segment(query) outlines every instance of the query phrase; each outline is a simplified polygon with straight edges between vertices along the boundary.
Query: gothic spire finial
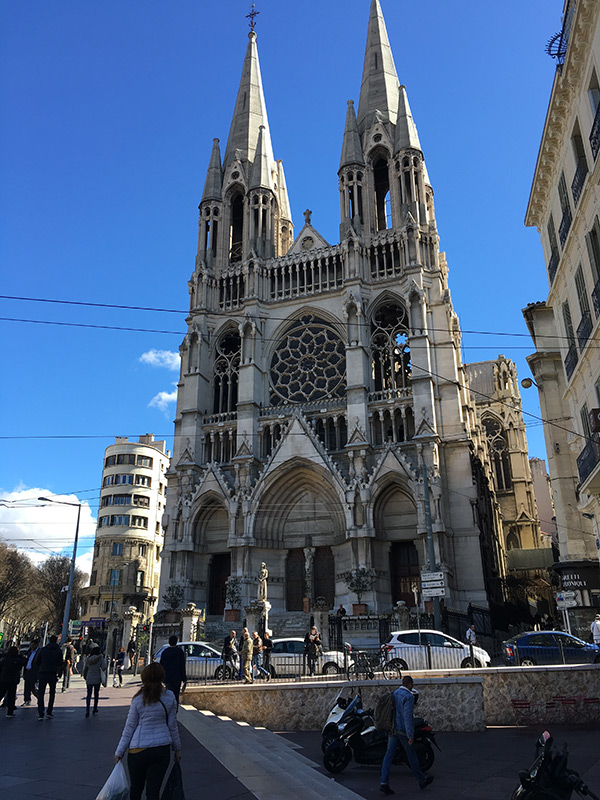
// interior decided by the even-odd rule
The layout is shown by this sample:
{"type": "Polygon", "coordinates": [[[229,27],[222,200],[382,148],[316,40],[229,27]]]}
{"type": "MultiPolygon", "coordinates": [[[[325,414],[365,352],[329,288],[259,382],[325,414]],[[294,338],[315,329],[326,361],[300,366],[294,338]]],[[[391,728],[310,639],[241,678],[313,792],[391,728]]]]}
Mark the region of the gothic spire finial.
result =
{"type": "Polygon", "coordinates": [[[255,5],[254,1],[251,5],[251,9],[250,13],[245,16],[250,19],[249,26],[252,32],[254,32],[256,24],[255,18],[261,13],[255,10],[255,5]]]}

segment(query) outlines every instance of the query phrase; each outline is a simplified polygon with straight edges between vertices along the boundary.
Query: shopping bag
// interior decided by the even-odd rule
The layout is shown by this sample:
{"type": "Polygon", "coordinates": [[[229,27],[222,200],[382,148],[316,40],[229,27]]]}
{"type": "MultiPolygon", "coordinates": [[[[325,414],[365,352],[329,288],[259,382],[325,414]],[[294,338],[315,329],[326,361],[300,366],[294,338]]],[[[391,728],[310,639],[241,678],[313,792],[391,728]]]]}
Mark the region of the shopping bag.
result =
{"type": "Polygon", "coordinates": [[[101,669],[100,671],[101,683],[103,687],[107,687],[107,673],[105,669],[101,669]]]}
{"type": "Polygon", "coordinates": [[[182,775],[180,764],[177,762],[174,763],[159,800],[185,800],[185,797],[183,788],[182,775]]]}
{"type": "Polygon", "coordinates": [[[112,771],[108,779],[97,796],[96,800],[129,800],[130,791],[129,782],[122,761],[119,761],[112,771]]]}

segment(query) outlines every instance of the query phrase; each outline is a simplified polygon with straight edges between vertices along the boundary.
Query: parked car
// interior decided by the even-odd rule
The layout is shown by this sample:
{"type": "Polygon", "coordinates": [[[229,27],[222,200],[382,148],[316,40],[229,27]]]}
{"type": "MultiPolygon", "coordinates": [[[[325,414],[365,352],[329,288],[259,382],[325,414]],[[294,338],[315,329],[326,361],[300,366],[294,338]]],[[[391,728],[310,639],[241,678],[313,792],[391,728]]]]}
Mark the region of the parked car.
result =
{"type": "MultiPolygon", "coordinates": [[[[213,646],[202,642],[179,642],[177,646],[184,650],[186,657],[186,671],[189,679],[196,679],[215,678],[220,680],[231,677],[229,667],[223,667],[221,652],[213,646]]],[[[156,652],[154,660],[159,662],[163,652],[170,645],[165,645],[156,652]]]]}
{"type": "Polygon", "coordinates": [[[489,667],[491,658],[488,653],[480,647],[473,646],[473,664],[469,646],[440,631],[427,629],[393,632],[386,643],[391,649],[388,656],[390,664],[403,670],[436,669],[450,669],[472,667],[489,667]]]}
{"type": "Polygon", "coordinates": [[[532,631],[523,633],[503,642],[504,656],[506,665],[517,665],[528,666],[535,665],[600,663],[600,647],[596,645],[587,643],[580,639],[562,631],[532,631]]]}
{"type": "MultiPolygon", "coordinates": [[[[308,670],[308,666],[305,661],[304,650],[304,640],[300,638],[287,638],[283,639],[274,639],[271,653],[270,664],[272,676],[297,675],[303,674],[304,669],[308,670]]],[[[318,657],[316,667],[316,673],[332,675],[345,672],[346,667],[343,652],[333,651],[327,651],[318,657]]]]}

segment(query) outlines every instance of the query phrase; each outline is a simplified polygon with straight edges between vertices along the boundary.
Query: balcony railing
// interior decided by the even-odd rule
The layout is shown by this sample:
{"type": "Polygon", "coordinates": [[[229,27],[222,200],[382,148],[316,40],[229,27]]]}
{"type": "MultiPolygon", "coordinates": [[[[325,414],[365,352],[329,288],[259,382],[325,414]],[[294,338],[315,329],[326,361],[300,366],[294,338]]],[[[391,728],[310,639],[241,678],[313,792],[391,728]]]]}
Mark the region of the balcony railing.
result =
{"type": "Polygon", "coordinates": [[[590,311],[586,311],[583,315],[580,323],[577,329],[577,336],[579,344],[579,349],[582,351],[588,341],[592,328],[592,320],[590,311]]]}
{"type": "Polygon", "coordinates": [[[559,254],[557,250],[553,250],[551,257],[548,263],[548,271],[551,285],[553,282],[558,268],[559,260],[559,254]]]}
{"type": "Polygon", "coordinates": [[[599,461],[599,443],[592,439],[589,440],[580,454],[577,458],[577,466],[579,475],[580,483],[584,482],[594,470],[599,461]]]}
{"type": "Polygon", "coordinates": [[[571,226],[572,218],[571,212],[569,208],[564,208],[563,214],[559,228],[559,238],[562,246],[564,246],[567,236],[571,226]]]}
{"type": "Polygon", "coordinates": [[[577,166],[571,187],[571,190],[574,202],[577,207],[588,170],[587,162],[585,157],[581,157],[578,162],[577,166]]]}
{"type": "Polygon", "coordinates": [[[595,314],[597,319],[600,315],[600,280],[598,280],[595,285],[591,295],[595,314]]]}
{"type": "Polygon", "coordinates": [[[578,354],[577,349],[575,344],[572,344],[569,348],[566,356],[564,360],[565,371],[568,380],[570,378],[573,372],[578,361],[578,354]]]}
{"type": "Polygon", "coordinates": [[[600,147],[600,104],[596,111],[594,120],[589,138],[591,148],[594,160],[596,160],[600,147]]]}

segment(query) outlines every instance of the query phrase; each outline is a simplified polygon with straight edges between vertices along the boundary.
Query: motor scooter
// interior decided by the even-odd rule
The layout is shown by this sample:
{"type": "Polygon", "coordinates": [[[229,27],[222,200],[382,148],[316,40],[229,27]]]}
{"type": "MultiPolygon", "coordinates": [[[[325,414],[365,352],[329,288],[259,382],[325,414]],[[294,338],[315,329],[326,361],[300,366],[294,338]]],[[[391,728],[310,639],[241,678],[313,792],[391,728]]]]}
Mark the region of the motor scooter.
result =
{"type": "Polygon", "coordinates": [[[348,687],[346,686],[340,690],[330,711],[328,717],[322,730],[322,740],[321,747],[323,754],[332,741],[339,739],[340,735],[338,724],[351,701],[355,698],[355,691],[357,698],[356,712],[361,714],[363,710],[361,689],[353,686],[348,687]]]}
{"type": "MultiPolygon", "coordinates": [[[[358,693],[350,702],[344,710],[337,724],[338,734],[326,747],[323,758],[324,767],[334,774],[342,772],[353,758],[357,764],[376,766],[382,763],[387,747],[387,733],[376,729],[374,725],[372,709],[364,710],[358,706],[363,702],[358,693]]],[[[424,718],[414,717],[414,742],[421,769],[426,772],[433,765],[435,757],[432,744],[438,747],[433,730],[424,718]]],[[[409,763],[403,747],[398,747],[394,759],[393,764],[409,763]]]]}
{"type": "Polygon", "coordinates": [[[536,757],[529,771],[523,771],[519,773],[520,784],[513,792],[510,800],[570,800],[574,791],[582,797],[589,797],[593,800],[600,800],[587,786],[580,778],[577,772],[567,768],[568,754],[566,743],[561,751],[553,751],[553,739],[548,730],[544,732],[536,742],[536,757]]]}

